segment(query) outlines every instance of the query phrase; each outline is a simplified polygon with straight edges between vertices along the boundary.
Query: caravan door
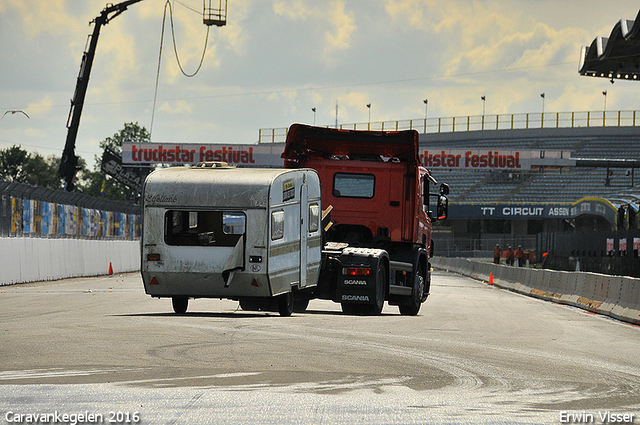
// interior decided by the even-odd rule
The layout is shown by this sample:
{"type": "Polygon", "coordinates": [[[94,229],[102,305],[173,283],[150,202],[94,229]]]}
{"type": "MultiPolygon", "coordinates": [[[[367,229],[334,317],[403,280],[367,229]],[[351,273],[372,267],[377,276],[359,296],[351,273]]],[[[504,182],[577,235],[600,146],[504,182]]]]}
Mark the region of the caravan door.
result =
{"type": "Polygon", "coordinates": [[[309,230],[309,219],[307,211],[309,207],[308,196],[308,188],[305,182],[301,186],[300,209],[300,221],[301,225],[300,232],[300,274],[299,287],[303,288],[307,286],[308,270],[308,260],[307,245],[309,230]]]}

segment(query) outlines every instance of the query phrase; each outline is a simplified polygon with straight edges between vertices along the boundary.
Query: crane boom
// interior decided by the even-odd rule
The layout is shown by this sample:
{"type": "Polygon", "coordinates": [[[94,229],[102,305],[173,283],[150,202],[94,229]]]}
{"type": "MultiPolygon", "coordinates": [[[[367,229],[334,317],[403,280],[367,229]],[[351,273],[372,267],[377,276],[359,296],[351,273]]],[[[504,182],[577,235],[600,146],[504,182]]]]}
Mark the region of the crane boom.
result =
{"type": "Polygon", "coordinates": [[[78,169],[78,158],[75,154],[75,145],[85,97],[88,86],[89,78],[94,58],[99,35],[101,27],[107,24],[114,18],[124,12],[130,6],[143,0],[128,0],[115,5],[109,5],[92,21],[94,28],[89,40],[88,47],[83,54],[74,94],[71,104],[67,125],[68,132],[59,168],[59,175],[65,179],[65,190],[70,192],[74,189],[74,185],[73,181],[78,169]]]}

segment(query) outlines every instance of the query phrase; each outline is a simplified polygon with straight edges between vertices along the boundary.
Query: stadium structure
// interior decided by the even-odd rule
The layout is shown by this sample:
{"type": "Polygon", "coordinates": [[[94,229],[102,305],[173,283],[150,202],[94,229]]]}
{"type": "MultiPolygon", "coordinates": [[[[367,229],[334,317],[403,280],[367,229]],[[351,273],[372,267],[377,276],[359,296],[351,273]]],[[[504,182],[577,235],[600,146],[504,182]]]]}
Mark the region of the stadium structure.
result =
{"type": "MultiPolygon", "coordinates": [[[[637,126],[589,127],[494,130],[420,134],[424,163],[437,180],[448,183],[451,187],[449,218],[438,230],[436,253],[451,256],[471,255],[490,256],[496,243],[504,248],[521,245],[526,250],[535,251],[537,261],[542,261],[542,253],[558,251],[557,240],[563,235],[590,235],[568,252],[558,252],[565,257],[601,257],[619,255],[619,232],[632,232],[637,229],[637,215],[640,202],[639,176],[636,168],[640,168],[640,132],[637,126]],[[617,243],[607,244],[613,238],[617,243]]],[[[630,252],[633,239],[628,239],[630,252]]]]}

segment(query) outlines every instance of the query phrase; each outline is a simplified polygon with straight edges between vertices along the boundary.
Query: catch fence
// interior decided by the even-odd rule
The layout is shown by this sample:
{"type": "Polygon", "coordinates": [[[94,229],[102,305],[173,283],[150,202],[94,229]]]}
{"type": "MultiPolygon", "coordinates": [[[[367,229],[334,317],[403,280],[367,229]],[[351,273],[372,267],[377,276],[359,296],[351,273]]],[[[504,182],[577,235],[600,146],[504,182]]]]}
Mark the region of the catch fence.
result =
{"type": "Polygon", "coordinates": [[[19,237],[102,239],[139,239],[141,230],[140,207],[131,203],[97,198],[80,193],[57,190],[4,181],[0,183],[0,236],[19,237]]]}

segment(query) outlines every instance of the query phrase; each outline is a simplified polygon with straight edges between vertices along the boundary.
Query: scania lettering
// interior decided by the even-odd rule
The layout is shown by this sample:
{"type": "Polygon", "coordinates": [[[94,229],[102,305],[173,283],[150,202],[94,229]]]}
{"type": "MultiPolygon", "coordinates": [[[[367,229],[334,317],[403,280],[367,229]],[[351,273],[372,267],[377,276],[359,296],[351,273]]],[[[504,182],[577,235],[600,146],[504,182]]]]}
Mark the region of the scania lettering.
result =
{"type": "Polygon", "coordinates": [[[367,285],[367,282],[363,280],[357,280],[348,279],[344,280],[344,282],[345,285],[367,285]]]}
{"type": "Polygon", "coordinates": [[[357,301],[368,302],[370,301],[368,296],[366,295],[343,295],[342,298],[343,301],[357,301]]]}

